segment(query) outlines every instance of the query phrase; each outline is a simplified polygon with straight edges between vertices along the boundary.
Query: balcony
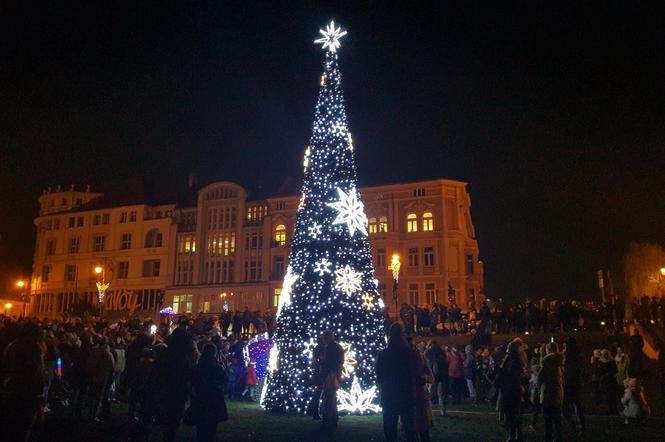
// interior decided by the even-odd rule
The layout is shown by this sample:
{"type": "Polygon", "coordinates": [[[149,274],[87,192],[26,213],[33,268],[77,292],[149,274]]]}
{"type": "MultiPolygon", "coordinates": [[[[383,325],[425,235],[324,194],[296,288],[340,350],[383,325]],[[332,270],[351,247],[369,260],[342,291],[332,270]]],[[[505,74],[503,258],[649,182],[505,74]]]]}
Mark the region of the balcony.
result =
{"type": "Polygon", "coordinates": [[[281,242],[273,240],[270,243],[270,247],[273,248],[286,248],[287,246],[287,241],[281,242]]]}

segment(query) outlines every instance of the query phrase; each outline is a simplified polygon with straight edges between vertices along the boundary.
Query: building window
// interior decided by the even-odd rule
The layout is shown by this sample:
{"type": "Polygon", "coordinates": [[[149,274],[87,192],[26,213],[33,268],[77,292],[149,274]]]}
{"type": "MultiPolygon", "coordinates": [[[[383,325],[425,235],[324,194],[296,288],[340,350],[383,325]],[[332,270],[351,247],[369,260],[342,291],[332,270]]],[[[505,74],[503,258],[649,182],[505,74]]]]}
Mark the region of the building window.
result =
{"type": "Polygon", "coordinates": [[[72,254],[79,253],[80,247],[80,238],[78,237],[71,237],[69,241],[69,246],[68,250],[70,254],[72,254]]]}
{"type": "Polygon", "coordinates": [[[424,266],[427,267],[433,267],[435,263],[435,259],[434,248],[432,247],[425,247],[423,250],[424,262],[424,266]]]}
{"type": "Polygon", "coordinates": [[[160,273],[160,269],[161,265],[160,260],[143,260],[143,270],[142,277],[159,277],[160,273]]]}
{"type": "Polygon", "coordinates": [[[261,260],[253,258],[245,260],[245,281],[256,281],[261,279],[261,260]]]}
{"type": "Polygon", "coordinates": [[[53,224],[53,229],[55,230],[59,230],[60,226],[60,219],[54,219],[53,224]]]}
{"type": "Polygon", "coordinates": [[[385,216],[381,216],[379,219],[379,232],[381,233],[388,232],[388,224],[387,217],[385,216]]]}
{"type": "Polygon", "coordinates": [[[83,198],[76,198],[76,206],[78,206],[82,205],[83,200],[81,199],[83,198]]]}
{"type": "Polygon", "coordinates": [[[413,189],[413,195],[414,197],[425,196],[425,189],[423,188],[413,189]]]}
{"type": "Polygon", "coordinates": [[[136,222],[137,216],[137,212],[135,211],[131,211],[129,215],[129,222],[136,222]]]}
{"type": "Polygon", "coordinates": [[[428,305],[431,305],[438,302],[435,285],[434,283],[429,283],[425,284],[425,300],[428,305]]]}
{"type": "Polygon", "coordinates": [[[75,217],[71,217],[69,218],[68,219],[68,228],[73,228],[75,227],[76,219],[75,217]]]}
{"type": "Polygon", "coordinates": [[[118,264],[117,278],[120,279],[126,279],[128,278],[129,270],[129,262],[127,261],[119,261],[118,264]]]}
{"type": "Polygon", "coordinates": [[[94,239],[94,250],[95,252],[99,252],[104,251],[105,247],[105,236],[103,235],[96,235],[94,239]]]}
{"type": "Polygon", "coordinates": [[[274,237],[276,245],[280,247],[284,247],[286,244],[286,230],[285,225],[281,224],[280,224],[275,227],[275,237],[274,237]]]}
{"type": "Polygon", "coordinates": [[[51,256],[55,255],[57,241],[53,239],[46,241],[46,245],[45,254],[47,256],[51,256]]]}
{"type": "Polygon", "coordinates": [[[274,280],[280,279],[284,276],[285,268],[285,257],[283,256],[276,256],[274,260],[274,277],[271,279],[276,279],[274,280]]]}
{"type": "Polygon", "coordinates": [[[417,232],[418,228],[417,215],[413,213],[407,215],[407,231],[410,232],[417,232]]]}
{"type": "Polygon", "coordinates": [[[272,306],[276,308],[279,304],[279,299],[281,295],[282,291],[282,288],[275,288],[274,290],[272,306]]]}
{"type": "Polygon", "coordinates": [[[102,215],[102,224],[109,224],[110,222],[110,214],[107,213],[102,215]]]}
{"type": "Polygon", "coordinates": [[[120,249],[122,250],[126,250],[131,249],[132,235],[131,233],[123,233],[121,239],[120,249]]]}
{"type": "Polygon", "coordinates": [[[76,280],[77,274],[77,266],[72,264],[67,264],[65,267],[65,281],[70,282],[72,282],[76,280]]]}
{"type": "Polygon", "coordinates": [[[225,233],[224,236],[223,250],[224,256],[230,256],[234,255],[235,251],[235,239],[236,235],[234,231],[230,233],[225,233]]]}
{"type": "Polygon", "coordinates": [[[286,206],[285,202],[277,202],[276,205],[276,210],[283,210],[287,207],[286,206]]]}
{"type": "Polygon", "coordinates": [[[83,216],[79,216],[78,218],[77,216],[77,227],[83,227],[84,225],[84,218],[83,216]]]}
{"type": "Polygon", "coordinates": [[[62,198],[61,201],[61,205],[63,206],[67,205],[67,200],[66,198],[62,198]]]}
{"type": "Polygon", "coordinates": [[[42,268],[42,282],[48,282],[49,280],[49,276],[51,271],[51,267],[48,265],[44,265],[42,268]]]}
{"type": "Polygon", "coordinates": [[[470,275],[474,273],[474,258],[472,254],[467,254],[466,257],[466,271],[467,275],[470,275]]]}
{"type": "Polygon", "coordinates": [[[178,254],[189,254],[195,252],[196,247],[195,240],[194,236],[182,236],[178,238],[178,254]]]}
{"type": "Polygon", "coordinates": [[[153,248],[162,247],[162,234],[155,228],[149,230],[146,236],[145,245],[146,248],[153,248]]]}
{"type": "Polygon", "coordinates": [[[184,313],[192,311],[193,303],[193,295],[175,295],[173,298],[173,309],[178,313],[184,313]]]}
{"type": "Polygon", "coordinates": [[[100,224],[100,220],[101,218],[99,214],[97,214],[93,216],[93,225],[98,225],[100,224]]]}
{"type": "Polygon", "coordinates": [[[408,251],[408,266],[411,267],[418,267],[418,248],[409,248],[408,251]]]}
{"type": "Polygon", "coordinates": [[[372,234],[375,233],[377,233],[378,230],[377,221],[376,217],[370,217],[368,221],[368,232],[372,234]]]}
{"type": "Polygon", "coordinates": [[[418,284],[409,284],[409,301],[411,305],[415,306],[419,305],[419,301],[418,284]]]}
{"type": "Polygon", "coordinates": [[[121,212],[119,222],[122,223],[126,223],[127,221],[127,212],[121,212]]]}
{"type": "Polygon", "coordinates": [[[422,223],[423,227],[423,231],[433,231],[433,216],[431,212],[425,212],[423,215],[422,223]]]}
{"type": "Polygon", "coordinates": [[[231,260],[223,260],[222,263],[222,283],[234,282],[234,267],[235,261],[231,260]]]}
{"type": "Polygon", "coordinates": [[[378,248],[376,254],[376,262],[377,268],[381,269],[385,269],[386,267],[386,249],[384,248],[378,248]]]}
{"type": "Polygon", "coordinates": [[[245,248],[253,250],[261,249],[263,244],[263,236],[261,232],[249,232],[246,236],[246,241],[245,248]]]}

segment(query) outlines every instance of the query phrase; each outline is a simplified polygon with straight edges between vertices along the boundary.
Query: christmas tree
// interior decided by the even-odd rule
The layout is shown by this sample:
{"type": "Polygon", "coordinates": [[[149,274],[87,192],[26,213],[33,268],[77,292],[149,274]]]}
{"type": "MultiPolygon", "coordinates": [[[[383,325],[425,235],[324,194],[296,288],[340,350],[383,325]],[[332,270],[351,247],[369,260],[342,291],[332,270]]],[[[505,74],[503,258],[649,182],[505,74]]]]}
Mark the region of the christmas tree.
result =
{"type": "Polygon", "coordinates": [[[346,114],[338,64],[339,39],[346,34],[331,21],[318,40],[326,51],[312,134],[304,155],[304,181],[288,265],[278,306],[277,330],[270,356],[268,381],[262,395],[262,405],[269,410],[304,413],[315,391],[312,381],[313,367],[312,352],[321,333],[330,329],[344,349],[345,356],[341,390],[337,393],[340,412],[363,413],[378,411],[374,369],[376,357],[384,342],[380,310],[383,304],[378,292],[367,234],[367,220],[357,187],[357,176],[354,161],[354,149],[346,114]]]}

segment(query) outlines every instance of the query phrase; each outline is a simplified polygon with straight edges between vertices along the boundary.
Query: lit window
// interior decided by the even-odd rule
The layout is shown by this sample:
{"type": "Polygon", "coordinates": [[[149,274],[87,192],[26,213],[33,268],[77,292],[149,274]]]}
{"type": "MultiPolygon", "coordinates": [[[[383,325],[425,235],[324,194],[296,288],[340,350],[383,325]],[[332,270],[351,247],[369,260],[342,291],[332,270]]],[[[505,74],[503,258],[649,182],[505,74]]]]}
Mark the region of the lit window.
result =
{"type": "Polygon", "coordinates": [[[276,244],[280,247],[282,247],[286,245],[286,230],[285,225],[281,224],[275,227],[275,240],[276,244]]]}
{"type": "Polygon", "coordinates": [[[368,221],[368,232],[371,233],[377,233],[377,220],[375,217],[371,217],[368,221]]]}
{"type": "Polygon", "coordinates": [[[433,229],[433,216],[431,212],[425,212],[423,215],[423,221],[422,219],[423,227],[423,231],[432,231],[433,229]]]}
{"type": "Polygon", "coordinates": [[[417,232],[418,230],[417,215],[413,213],[407,215],[407,231],[410,232],[417,232]]]}
{"type": "Polygon", "coordinates": [[[387,217],[385,216],[383,216],[379,218],[379,232],[388,232],[388,224],[387,217]]]}

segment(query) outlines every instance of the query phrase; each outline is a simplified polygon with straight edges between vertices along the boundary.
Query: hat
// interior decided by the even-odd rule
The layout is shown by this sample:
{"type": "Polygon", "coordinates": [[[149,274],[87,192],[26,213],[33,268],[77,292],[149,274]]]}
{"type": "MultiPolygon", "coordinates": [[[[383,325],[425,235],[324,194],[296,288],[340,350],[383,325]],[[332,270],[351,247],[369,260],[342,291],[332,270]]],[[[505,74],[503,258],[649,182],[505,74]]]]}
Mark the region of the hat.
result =
{"type": "Polygon", "coordinates": [[[256,358],[252,357],[250,359],[250,364],[255,364],[256,362],[256,358]]]}

